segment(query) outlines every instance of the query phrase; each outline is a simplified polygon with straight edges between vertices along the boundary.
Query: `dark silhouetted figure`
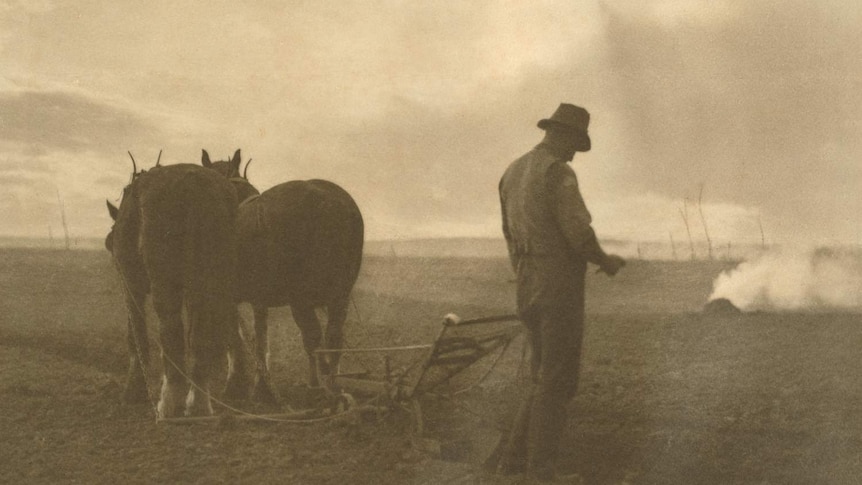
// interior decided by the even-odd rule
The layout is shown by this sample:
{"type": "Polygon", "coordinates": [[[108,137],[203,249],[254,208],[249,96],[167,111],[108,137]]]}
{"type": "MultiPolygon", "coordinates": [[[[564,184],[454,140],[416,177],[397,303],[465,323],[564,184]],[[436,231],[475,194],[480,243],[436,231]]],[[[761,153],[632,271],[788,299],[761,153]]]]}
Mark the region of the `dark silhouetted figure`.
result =
{"type": "Polygon", "coordinates": [[[569,104],[562,104],[550,118],[539,121],[538,126],[546,132],[542,142],[507,168],[499,184],[503,228],[511,263],[517,275],[517,305],[519,316],[526,327],[531,348],[531,385],[508,436],[504,436],[486,463],[486,468],[502,474],[526,473],[531,479],[552,480],[555,476],[555,464],[560,438],[567,422],[567,405],[577,390],[584,323],[585,275],[588,262],[595,264],[612,277],[626,263],[619,256],[606,254],[600,246],[591,225],[591,217],[580,194],[576,175],[567,163],[572,160],[576,152],[590,150],[591,142],[588,132],[589,114],[585,109],[569,104]]]}

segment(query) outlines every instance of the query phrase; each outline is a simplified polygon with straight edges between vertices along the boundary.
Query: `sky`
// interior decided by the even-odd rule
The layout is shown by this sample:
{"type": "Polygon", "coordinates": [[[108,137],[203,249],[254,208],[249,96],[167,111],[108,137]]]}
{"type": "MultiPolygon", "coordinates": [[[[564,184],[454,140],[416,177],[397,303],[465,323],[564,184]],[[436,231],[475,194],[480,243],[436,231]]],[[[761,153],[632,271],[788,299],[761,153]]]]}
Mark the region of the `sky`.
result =
{"type": "Polygon", "coordinates": [[[550,115],[562,101],[583,106],[591,112],[592,151],[578,154],[572,163],[600,238],[639,241],[686,240],[685,214],[696,242],[705,239],[705,225],[715,245],[761,242],[784,244],[862,244],[862,12],[858,0],[610,1],[267,1],[245,2],[0,0],[0,236],[44,237],[62,234],[61,204],[73,237],[102,237],[111,226],[104,200],[116,203],[131,174],[130,150],[141,168],[151,168],[162,150],[161,164],[199,163],[203,148],[217,161],[242,148],[243,160],[253,159],[247,175],[261,190],[294,179],[325,178],[350,191],[364,214],[367,239],[501,236],[497,182],[508,164],[541,141],[537,121],[550,115]]]}

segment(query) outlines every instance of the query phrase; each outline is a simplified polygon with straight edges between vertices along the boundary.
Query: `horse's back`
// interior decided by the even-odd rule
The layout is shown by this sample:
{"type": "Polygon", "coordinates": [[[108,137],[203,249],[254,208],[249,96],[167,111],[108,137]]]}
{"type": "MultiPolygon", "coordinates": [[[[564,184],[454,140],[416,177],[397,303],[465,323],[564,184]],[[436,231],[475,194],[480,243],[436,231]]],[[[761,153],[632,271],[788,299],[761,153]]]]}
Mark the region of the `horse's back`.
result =
{"type": "Polygon", "coordinates": [[[361,262],[364,239],[364,225],[358,206],[349,194],[337,184],[323,180],[285,182],[273,187],[240,208],[238,219],[240,238],[240,256],[241,272],[244,276],[242,285],[248,297],[262,299],[270,306],[289,305],[291,300],[304,299],[321,306],[336,298],[346,298],[357,278],[361,262]]]}
{"type": "Polygon", "coordinates": [[[217,301],[230,300],[236,284],[236,194],[230,183],[216,173],[191,164],[181,164],[155,168],[138,176],[131,193],[138,206],[140,225],[136,244],[152,290],[176,294],[173,299],[185,297],[190,304],[223,306],[217,301]]]}
{"type": "Polygon", "coordinates": [[[153,222],[171,224],[185,222],[184,216],[189,212],[209,212],[221,217],[231,217],[237,204],[235,190],[230,183],[216,173],[193,164],[179,164],[157,167],[140,175],[133,192],[140,202],[142,213],[158,214],[158,220],[153,222]]]}
{"type": "Polygon", "coordinates": [[[217,174],[193,164],[180,164],[155,168],[143,174],[133,192],[140,204],[141,232],[139,243],[143,253],[163,251],[184,249],[193,251],[199,248],[187,248],[190,239],[199,240],[209,239],[208,247],[235,245],[235,226],[236,200],[235,191],[229,183],[217,174]],[[146,246],[154,246],[151,250],[146,246]]]}

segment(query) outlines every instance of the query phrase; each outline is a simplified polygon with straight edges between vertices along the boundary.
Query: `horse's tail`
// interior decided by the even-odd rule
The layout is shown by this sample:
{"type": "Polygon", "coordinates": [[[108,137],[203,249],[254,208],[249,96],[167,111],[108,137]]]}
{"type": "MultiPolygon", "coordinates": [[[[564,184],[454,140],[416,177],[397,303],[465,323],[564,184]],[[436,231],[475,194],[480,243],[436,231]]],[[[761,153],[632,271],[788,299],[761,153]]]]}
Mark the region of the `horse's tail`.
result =
{"type": "Polygon", "coordinates": [[[187,314],[187,341],[195,361],[193,369],[215,366],[219,358],[224,355],[231,327],[235,323],[236,257],[235,204],[213,192],[211,188],[197,192],[188,205],[185,224],[183,268],[185,302],[187,314]]]}
{"type": "Polygon", "coordinates": [[[334,186],[326,192],[320,205],[317,209],[317,220],[313,226],[314,234],[311,239],[319,242],[319,247],[312,252],[318,260],[310,267],[315,268],[327,268],[330,280],[331,295],[337,299],[348,299],[353,286],[358,277],[361,265],[364,241],[364,224],[360,211],[351,196],[340,187],[334,186]]]}
{"type": "Polygon", "coordinates": [[[351,205],[351,215],[349,219],[349,226],[347,238],[348,244],[348,258],[351,263],[351,286],[357,279],[361,268],[364,245],[364,221],[361,212],[353,199],[348,195],[351,205]]]}

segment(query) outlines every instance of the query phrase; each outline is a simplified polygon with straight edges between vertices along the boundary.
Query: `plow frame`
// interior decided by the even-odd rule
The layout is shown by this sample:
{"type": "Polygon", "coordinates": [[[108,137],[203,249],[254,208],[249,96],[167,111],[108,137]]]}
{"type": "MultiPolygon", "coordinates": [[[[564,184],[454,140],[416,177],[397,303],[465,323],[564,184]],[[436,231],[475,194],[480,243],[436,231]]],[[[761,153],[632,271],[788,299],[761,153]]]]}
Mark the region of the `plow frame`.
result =
{"type": "MultiPolygon", "coordinates": [[[[383,370],[372,377],[368,371],[359,373],[338,373],[325,377],[322,384],[332,393],[346,395],[353,401],[353,394],[371,395],[380,411],[398,408],[407,411],[413,418],[413,433],[420,438],[424,431],[424,421],[420,400],[423,395],[430,394],[481,359],[497,351],[498,355],[488,371],[479,381],[487,376],[512,343],[523,331],[519,316],[512,314],[484,317],[463,320],[456,315],[450,313],[444,317],[441,328],[433,342],[428,344],[391,347],[340,349],[323,349],[315,351],[315,361],[320,371],[322,358],[332,353],[348,354],[371,353],[381,356],[383,370]],[[391,369],[390,354],[421,351],[422,357],[400,372],[391,369]]],[[[463,392],[479,383],[475,384],[456,392],[463,392]]]]}
{"type": "MultiPolygon", "coordinates": [[[[419,397],[427,395],[476,362],[499,349],[499,353],[487,372],[475,383],[450,395],[458,394],[476,386],[491,372],[511,344],[523,331],[519,316],[512,314],[476,318],[463,320],[451,312],[443,318],[442,327],[432,343],[394,347],[321,349],[314,352],[314,362],[320,372],[322,360],[328,354],[376,354],[382,357],[383,371],[373,376],[369,371],[354,373],[338,373],[328,376],[319,372],[323,389],[332,399],[331,406],[298,410],[275,414],[253,414],[231,406],[213,397],[214,401],[233,413],[213,416],[156,418],[156,423],[185,424],[224,422],[233,420],[304,424],[339,419],[355,420],[358,412],[371,410],[380,414],[396,408],[408,412],[413,418],[413,437],[421,440],[424,429],[424,421],[419,397]],[[421,351],[421,357],[401,371],[393,371],[390,362],[390,354],[421,351]],[[353,394],[371,396],[368,400],[358,403],[353,394]]],[[[197,385],[189,379],[191,385],[197,385]]]]}

